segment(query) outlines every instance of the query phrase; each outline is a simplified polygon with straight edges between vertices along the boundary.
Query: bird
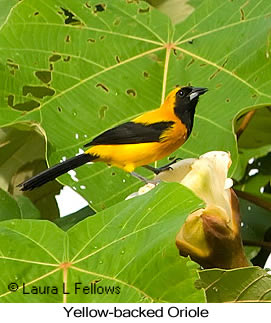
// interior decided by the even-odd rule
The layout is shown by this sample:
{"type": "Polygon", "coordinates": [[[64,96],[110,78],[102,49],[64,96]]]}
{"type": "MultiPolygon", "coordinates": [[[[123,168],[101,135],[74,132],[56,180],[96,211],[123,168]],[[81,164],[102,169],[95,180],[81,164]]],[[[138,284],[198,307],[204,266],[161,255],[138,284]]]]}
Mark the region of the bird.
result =
{"type": "Polygon", "coordinates": [[[160,168],[156,168],[149,165],[154,162],[164,158],[168,156],[186,142],[192,131],[196,106],[201,95],[209,90],[206,88],[187,86],[177,86],[168,95],[160,107],[154,110],[148,111],[129,121],[107,130],[96,137],[88,143],[84,145],[87,149],[82,153],[53,166],[47,169],[18,185],[22,191],[27,191],[39,187],[65,173],[89,162],[104,162],[109,165],[115,166],[122,169],[141,180],[148,182],[148,179],[133,171],[138,167],[142,166],[152,171],[157,174],[162,171],[168,170],[174,161],[160,168]]]}

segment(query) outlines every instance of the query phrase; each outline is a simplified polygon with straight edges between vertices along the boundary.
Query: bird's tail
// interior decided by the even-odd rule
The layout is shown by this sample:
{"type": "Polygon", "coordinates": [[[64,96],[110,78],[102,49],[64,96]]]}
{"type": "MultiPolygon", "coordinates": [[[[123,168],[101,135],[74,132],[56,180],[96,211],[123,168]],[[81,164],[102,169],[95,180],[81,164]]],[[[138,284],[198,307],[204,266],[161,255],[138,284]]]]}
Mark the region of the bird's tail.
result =
{"type": "Polygon", "coordinates": [[[59,176],[65,173],[86,163],[94,160],[98,157],[90,154],[84,153],[82,154],[78,155],[60,163],[51,167],[51,168],[47,169],[31,178],[20,184],[17,186],[23,191],[31,190],[40,186],[41,186],[46,183],[53,180],[59,176]]]}

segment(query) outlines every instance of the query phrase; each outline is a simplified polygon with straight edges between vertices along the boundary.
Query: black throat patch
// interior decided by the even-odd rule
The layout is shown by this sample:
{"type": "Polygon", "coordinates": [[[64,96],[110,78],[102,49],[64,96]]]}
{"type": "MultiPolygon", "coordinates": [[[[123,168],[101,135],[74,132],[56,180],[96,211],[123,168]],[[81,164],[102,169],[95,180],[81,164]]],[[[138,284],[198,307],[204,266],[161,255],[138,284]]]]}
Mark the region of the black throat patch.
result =
{"type": "Polygon", "coordinates": [[[194,119],[195,109],[198,102],[198,98],[196,98],[191,101],[187,98],[182,99],[178,97],[176,97],[176,101],[174,109],[174,111],[176,115],[186,127],[187,129],[187,138],[189,137],[192,131],[194,119]]]}

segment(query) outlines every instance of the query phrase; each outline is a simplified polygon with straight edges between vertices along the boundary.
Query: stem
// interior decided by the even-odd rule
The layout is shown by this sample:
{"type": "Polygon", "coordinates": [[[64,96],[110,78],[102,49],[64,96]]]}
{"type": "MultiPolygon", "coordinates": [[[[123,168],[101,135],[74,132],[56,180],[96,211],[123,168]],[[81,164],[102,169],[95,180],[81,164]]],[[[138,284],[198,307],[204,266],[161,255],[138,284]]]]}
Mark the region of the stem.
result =
{"type": "Polygon", "coordinates": [[[260,198],[259,197],[247,192],[241,191],[234,189],[234,190],[238,197],[240,197],[257,205],[258,206],[259,206],[270,211],[271,211],[271,203],[267,201],[260,198]]]}
{"type": "Polygon", "coordinates": [[[241,135],[244,131],[248,125],[250,121],[254,114],[255,114],[256,110],[252,110],[247,113],[242,121],[240,126],[236,133],[237,139],[238,140],[241,135]]]}
{"type": "Polygon", "coordinates": [[[271,252],[271,244],[270,242],[260,241],[243,240],[243,245],[248,246],[252,246],[261,247],[271,252]]]}

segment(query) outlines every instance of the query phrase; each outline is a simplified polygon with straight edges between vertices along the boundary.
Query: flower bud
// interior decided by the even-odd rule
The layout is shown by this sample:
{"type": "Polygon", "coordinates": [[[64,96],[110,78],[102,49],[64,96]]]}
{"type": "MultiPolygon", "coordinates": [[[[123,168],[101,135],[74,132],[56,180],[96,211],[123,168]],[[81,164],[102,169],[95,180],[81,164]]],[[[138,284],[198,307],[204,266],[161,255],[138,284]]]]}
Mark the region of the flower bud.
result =
{"type": "Polygon", "coordinates": [[[227,177],[228,170],[231,164],[230,154],[223,152],[215,151],[204,154],[198,159],[183,160],[172,166],[173,170],[160,174],[156,177],[164,181],[177,181],[189,188],[206,203],[206,207],[190,214],[187,218],[176,238],[176,243],[181,255],[185,256],[189,256],[203,267],[208,268],[217,267],[225,269],[248,266],[249,264],[244,253],[240,232],[240,212],[238,199],[231,187],[233,181],[227,177]]]}
{"type": "MultiPolygon", "coordinates": [[[[202,155],[197,159],[187,159],[177,162],[171,166],[171,170],[165,171],[156,176],[156,179],[167,182],[178,182],[190,189],[205,202],[206,207],[195,211],[188,216],[176,237],[176,244],[182,256],[190,256],[192,260],[198,262],[202,267],[207,268],[217,267],[226,269],[249,266],[249,263],[245,256],[240,231],[240,218],[239,201],[232,188],[233,181],[227,177],[228,171],[231,164],[230,154],[222,151],[212,151],[202,155]]],[[[154,185],[147,184],[136,193],[131,194],[128,198],[143,194],[152,189],[154,185]]]]}

